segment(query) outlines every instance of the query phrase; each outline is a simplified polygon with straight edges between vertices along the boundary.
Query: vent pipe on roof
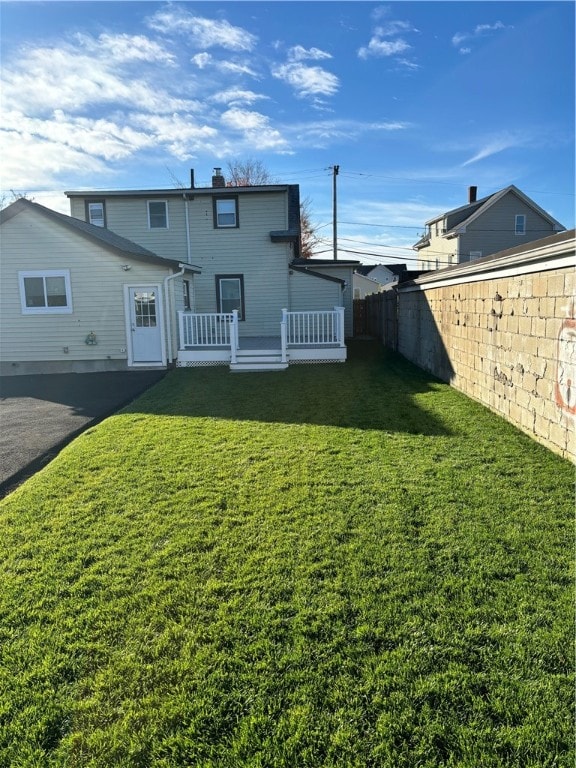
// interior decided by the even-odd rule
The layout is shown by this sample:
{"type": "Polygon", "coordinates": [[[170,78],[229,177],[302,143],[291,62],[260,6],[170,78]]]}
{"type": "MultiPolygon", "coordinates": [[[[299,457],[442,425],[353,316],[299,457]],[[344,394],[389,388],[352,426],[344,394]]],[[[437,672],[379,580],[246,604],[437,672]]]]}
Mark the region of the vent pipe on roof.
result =
{"type": "Polygon", "coordinates": [[[468,191],[468,201],[469,203],[473,203],[477,201],[477,186],[469,186],[468,191]]]}
{"type": "Polygon", "coordinates": [[[221,167],[214,167],[214,173],[212,177],[212,186],[216,188],[221,188],[225,187],[225,179],[221,172],[221,167]]]}
{"type": "Polygon", "coordinates": [[[190,188],[193,189],[195,188],[195,176],[194,169],[190,169],[190,188]]]}

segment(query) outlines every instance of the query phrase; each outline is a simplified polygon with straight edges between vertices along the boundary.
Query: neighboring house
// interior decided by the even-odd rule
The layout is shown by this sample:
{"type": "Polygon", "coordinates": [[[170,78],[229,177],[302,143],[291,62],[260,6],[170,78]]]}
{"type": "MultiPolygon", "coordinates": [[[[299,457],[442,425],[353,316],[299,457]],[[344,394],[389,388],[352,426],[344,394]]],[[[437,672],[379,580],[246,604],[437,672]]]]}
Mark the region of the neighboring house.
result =
{"type": "Polygon", "coordinates": [[[161,258],[147,249],[108,230],[61,214],[25,199],[20,199],[0,212],[0,373],[8,374],[114,370],[144,367],[166,366],[173,356],[175,321],[174,306],[182,306],[185,288],[190,286],[197,268],[173,259],[161,258]]]}
{"type": "Polygon", "coordinates": [[[389,265],[379,264],[377,265],[360,265],[354,270],[353,281],[353,291],[354,299],[363,299],[367,295],[379,292],[390,287],[398,282],[402,273],[406,271],[406,264],[399,264],[389,265]]]}
{"type": "Polygon", "coordinates": [[[468,204],[441,214],[426,222],[426,233],[413,247],[419,253],[419,264],[421,268],[431,270],[469,261],[536,240],[566,230],[563,226],[514,185],[510,185],[504,189],[477,201],[477,187],[469,187],[468,204]]]}

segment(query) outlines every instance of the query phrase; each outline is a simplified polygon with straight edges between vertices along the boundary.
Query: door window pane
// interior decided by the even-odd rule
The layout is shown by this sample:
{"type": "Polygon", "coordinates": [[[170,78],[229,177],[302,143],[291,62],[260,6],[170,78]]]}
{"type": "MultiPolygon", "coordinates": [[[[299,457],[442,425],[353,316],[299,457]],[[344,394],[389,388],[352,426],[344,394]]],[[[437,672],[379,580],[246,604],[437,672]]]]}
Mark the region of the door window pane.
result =
{"type": "Polygon", "coordinates": [[[135,292],[134,297],[134,307],[135,323],[136,327],[156,327],[157,323],[156,310],[156,299],[154,290],[147,292],[135,292]]]}

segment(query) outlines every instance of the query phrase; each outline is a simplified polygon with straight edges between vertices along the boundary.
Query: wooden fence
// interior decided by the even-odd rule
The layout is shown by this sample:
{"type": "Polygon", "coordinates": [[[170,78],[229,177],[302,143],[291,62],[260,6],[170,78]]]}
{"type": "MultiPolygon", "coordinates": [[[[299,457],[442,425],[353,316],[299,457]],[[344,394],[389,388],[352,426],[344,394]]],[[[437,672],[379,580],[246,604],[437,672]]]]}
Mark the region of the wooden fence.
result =
{"type": "Polygon", "coordinates": [[[376,337],[387,347],[393,350],[397,350],[398,344],[398,333],[397,292],[393,289],[369,295],[364,299],[355,299],[354,304],[354,336],[367,335],[376,337]]]}

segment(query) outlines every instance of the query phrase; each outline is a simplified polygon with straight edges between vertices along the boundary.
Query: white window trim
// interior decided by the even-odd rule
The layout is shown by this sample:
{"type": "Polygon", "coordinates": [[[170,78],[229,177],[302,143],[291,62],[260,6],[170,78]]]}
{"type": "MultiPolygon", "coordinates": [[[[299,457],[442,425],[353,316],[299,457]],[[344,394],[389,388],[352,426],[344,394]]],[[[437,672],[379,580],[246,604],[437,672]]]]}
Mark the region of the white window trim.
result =
{"type": "Polygon", "coordinates": [[[70,274],[69,270],[35,270],[33,271],[21,271],[18,273],[22,314],[28,315],[61,314],[70,314],[73,312],[71,291],[70,274]],[[67,302],[66,306],[50,307],[46,306],[42,307],[28,307],[26,304],[26,296],[24,283],[24,279],[30,277],[35,278],[58,277],[63,277],[65,282],[66,298],[67,302]]]}
{"type": "Polygon", "coordinates": [[[515,217],[515,234],[520,236],[526,234],[526,214],[516,214],[515,217]],[[522,220],[522,231],[519,231],[518,228],[519,220],[522,220]]]}
{"type": "MultiPolygon", "coordinates": [[[[215,221],[215,228],[220,229],[229,228],[238,228],[238,201],[236,197],[225,197],[221,198],[216,198],[214,211],[215,221]],[[218,218],[220,214],[218,210],[219,204],[224,203],[233,203],[233,211],[234,219],[233,223],[228,224],[220,223],[218,218]]],[[[223,215],[229,215],[231,212],[227,212],[223,215]]]]}
{"type": "Polygon", "coordinates": [[[86,200],[87,219],[88,223],[100,227],[105,228],[106,223],[106,219],[105,202],[102,200],[96,201],[86,200]],[[92,216],[92,207],[96,207],[94,206],[99,206],[101,213],[101,217],[94,220],[92,216]]]}
{"type": "Polygon", "coordinates": [[[169,229],[169,224],[168,207],[167,200],[156,199],[154,200],[148,200],[147,203],[148,229],[151,230],[160,230],[169,229]],[[166,227],[151,227],[150,206],[151,203],[160,203],[164,204],[166,217],[166,227]]]}

